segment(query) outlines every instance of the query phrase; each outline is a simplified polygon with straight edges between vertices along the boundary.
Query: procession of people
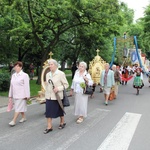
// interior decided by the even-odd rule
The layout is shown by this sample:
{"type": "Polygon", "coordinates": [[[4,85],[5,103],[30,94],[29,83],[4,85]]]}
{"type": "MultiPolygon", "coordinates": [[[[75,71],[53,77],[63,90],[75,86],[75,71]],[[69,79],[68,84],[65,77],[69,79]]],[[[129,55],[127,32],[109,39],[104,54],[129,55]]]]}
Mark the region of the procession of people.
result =
{"type": "MultiPolygon", "coordinates": [[[[64,94],[63,96],[64,87],[66,90],[69,86],[65,73],[58,69],[58,62],[52,58],[48,63],[49,65],[49,71],[46,75],[45,87],[46,85],[45,94],[46,103],[45,106],[45,115],[47,122],[47,126],[44,131],[44,135],[54,130],[53,129],[52,122],[53,118],[60,118],[60,124],[58,125],[58,129],[63,129],[66,125],[64,114],[65,112],[63,107],[62,109],[64,94]]],[[[129,80],[133,78],[133,86],[136,90],[136,95],[139,95],[139,90],[144,86],[143,77],[143,71],[141,67],[137,63],[131,67],[127,66],[116,66],[114,63],[111,67],[109,63],[105,63],[104,70],[102,70],[99,79],[100,85],[103,90],[104,98],[104,103],[106,106],[109,105],[110,96],[113,92],[114,94],[112,99],[117,99],[119,92],[119,86],[126,86],[129,80]]],[[[93,81],[91,76],[87,69],[87,64],[82,60],[79,64],[78,69],[76,70],[72,80],[70,92],[70,96],[74,96],[74,115],[77,116],[76,123],[79,124],[83,122],[88,116],[88,100],[90,96],[94,94],[95,89],[93,90],[92,86],[97,86],[93,81]],[[90,93],[84,94],[88,87],[92,87],[90,93]]],[[[23,72],[23,62],[17,61],[14,65],[15,72],[12,77],[10,82],[9,97],[9,102],[14,102],[14,106],[15,110],[13,120],[8,124],[12,127],[16,125],[17,118],[21,113],[22,119],[18,122],[22,123],[28,120],[25,115],[25,113],[27,110],[27,101],[30,97],[30,91],[29,82],[30,80],[29,75],[23,72]],[[18,88],[20,91],[19,93],[17,92],[18,88]]],[[[148,77],[148,82],[150,82],[150,74],[148,77]]]]}

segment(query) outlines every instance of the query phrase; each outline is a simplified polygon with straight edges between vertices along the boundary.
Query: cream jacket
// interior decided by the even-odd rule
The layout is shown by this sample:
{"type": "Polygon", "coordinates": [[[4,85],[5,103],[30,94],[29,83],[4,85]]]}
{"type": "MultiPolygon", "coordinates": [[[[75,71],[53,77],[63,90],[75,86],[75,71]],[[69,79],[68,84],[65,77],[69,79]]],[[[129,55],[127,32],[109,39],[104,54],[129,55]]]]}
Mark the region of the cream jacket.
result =
{"type": "Polygon", "coordinates": [[[54,85],[54,86],[58,88],[58,93],[61,99],[63,99],[63,94],[64,86],[66,90],[69,86],[68,82],[66,78],[65,73],[59,70],[56,70],[54,74],[52,75],[51,71],[50,73],[49,71],[46,75],[46,86],[45,97],[46,99],[57,100],[54,92],[53,91],[53,87],[51,82],[49,82],[49,78],[50,79],[53,81],[54,85]]]}

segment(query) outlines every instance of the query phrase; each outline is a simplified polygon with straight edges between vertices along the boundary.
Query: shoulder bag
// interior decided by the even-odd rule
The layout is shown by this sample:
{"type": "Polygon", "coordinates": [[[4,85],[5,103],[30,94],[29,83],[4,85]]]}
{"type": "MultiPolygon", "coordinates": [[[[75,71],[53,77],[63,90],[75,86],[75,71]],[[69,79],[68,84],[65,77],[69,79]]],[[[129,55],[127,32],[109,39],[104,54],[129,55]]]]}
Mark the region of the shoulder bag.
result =
{"type": "Polygon", "coordinates": [[[93,93],[93,89],[91,85],[90,87],[86,81],[85,80],[86,87],[84,89],[83,93],[88,95],[92,95],[93,93]]]}
{"type": "Polygon", "coordinates": [[[115,99],[115,93],[113,88],[111,88],[110,94],[108,100],[110,100],[111,101],[115,99]]]}
{"type": "Polygon", "coordinates": [[[66,107],[70,106],[70,104],[69,99],[67,95],[66,90],[63,84],[62,84],[64,88],[63,93],[63,98],[62,102],[64,107],[66,107]]]}
{"type": "Polygon", "coordinates": [[[7,112],[10,112],[13,108],[13,101],[11,100],[9,100],[7,108],[7,112]]]}

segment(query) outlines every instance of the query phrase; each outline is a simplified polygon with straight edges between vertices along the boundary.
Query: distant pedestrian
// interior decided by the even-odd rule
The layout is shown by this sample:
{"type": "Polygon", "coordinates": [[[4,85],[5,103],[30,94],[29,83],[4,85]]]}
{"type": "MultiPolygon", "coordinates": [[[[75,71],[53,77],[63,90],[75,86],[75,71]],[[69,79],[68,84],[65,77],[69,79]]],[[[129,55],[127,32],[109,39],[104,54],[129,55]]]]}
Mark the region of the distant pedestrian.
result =
{"type": "Polygon", "coordinates": [[[90,96],[90,98],[94,98],[94,94],[96,86],[96,83],[93,83],[93,85],[91,85],[91,87],[93,91],[93,92],[90,96]]]}
{"type": "Polygon", "coordinates": [[[139,89],[143,89],[142,88],[144,85],[143,80],[143,76],[142,69],[141,68],[137,68],[135,71],[135,73],[134,77],[135,75],[133,83],[133,87],[137,89],[137,91],[136,95],[139,95],[139,89]]]}
{"type": "Polygon", "coordinates": [[[30,75],[30,80],[33,80],[34,74],[34,66],[32,62],[29,67],[30,75]]]}
{"type": "Polygon", "coordinates": [[[9,72],[11,72],[14,66],[12,62],[9,64],[9,72]]]}
{"type": "Polygon", "coordinates": [[[22,62],[18,61],[14,64],[15,73],[12,76],[10,83],[9,96],[9,100],[10,102],[14,101],[14,105],[15,111],[13,119],[9,124],[11,126],[15,126],[16,122],[17,119],[20,113],[21,113],[22,118],[19,122],[21,123],[26,121],[26,118],[25,113],[27,110],[27,100],[30,96],[30,90],[29,81],[29,77],[27,73],[23,72],[22,68],[23,66],[22,62]]]}
{"type": "Polygon", "coordinates": [[[12,76],[15,72],[14,66],[12,62],[11,62],[9,66],[10,77],[11,76],[12,78],[12,76]]]}
{"type": "Polygon", "coordinates": [[[128,68],[128,66],[124,66],[122,72],[122,77],[123,77],[122,81],[122,85],[125,85],[123,84],[127,85],[127,81],[129,74],[129,72],[127,68],[128,68]]]}
{"type": "Polygon", "coordinates": [[[114,72],[114,76],[115,82],[114,91],[115,95],[114,97],[116,100],[118,93],[118,88],[120,84],[121,80],[119,71],[117,69],[115,64],[114,66],[113,64],[112,69],[114,72]]]}
{"type": "Polygon", "coordinates": [[[103,90],[105,101],[105,105],[108,105],[108,100],[111,90],[111,88],[115,85],[114,76],[114,72],[108,68],[110,67],[108,63],[106,63],[105,66],[105,70],[102,71],[100,79],[100,83],[103,88],[103,90]]]}
{"type": "Polygon", "coordinates": [[[12,76],[15,72],[16,72],[14,68],[14,66],[11,70],[11,78],[12,76]]]}
{"type": "Polygon", "coordinates": [[[72,66],[71,70],[72,72],[72,80],[74,77],[75,73],[78,68],[78,63],[75,64],[75,62],[72,66]]]}

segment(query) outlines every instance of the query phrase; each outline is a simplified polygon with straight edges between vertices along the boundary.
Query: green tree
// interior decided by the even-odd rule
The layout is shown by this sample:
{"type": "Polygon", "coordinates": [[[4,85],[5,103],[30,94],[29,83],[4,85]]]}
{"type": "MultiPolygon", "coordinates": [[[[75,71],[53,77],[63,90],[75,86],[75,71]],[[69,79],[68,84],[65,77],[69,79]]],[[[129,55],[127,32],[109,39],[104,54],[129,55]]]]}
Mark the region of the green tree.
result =
{"type": "Polygon", "coordinates": [[[149,29],[150,25],[150,19],[149,21],[150,17],[150,5],[148,6],[147,6],[145,10],[145,14],[144,17],[139,20],[139,24],[142,29],[140,37],[140,45],[142,49],[142,51],[146,53],[148,59],[150,59],[150,27],[149,29]]]}
{"type": "MultiPolygon", "coordinates": [[[[121,7],[117,0],[99,0],[101,1],[93,0],[92,1],[86,0],[64,0],[66,1],[58,0],[53,1],[45,0],[26,0],[28,1],[20,0],[2,0],[1,4],[1,11],[3,15],[1,18],[3,23],[4,35],[8,34],[8,38],[7,42],[12,44],[11,49],[14,54],[18,56],[18,60],[23,60],[32,61],[33,56],[38,65],[41,61],[41,70],[43,64],[47,58],[50,51],[54,53],[55,58],[59,59],[63,65],[66,60],[74,62],[79,59],[83,60],[88,61],[92,59],[96,53],[95,51],[98,47],[101,51],[100,55],[108,61],[110,61],[110,56],[113,50],[113,37],[119,35],[120,31],[120,26],[123,26],[124,22],[124,16],[122,12],[121,7]],[[7,23],[11,25],[6,29],[4,28],[7,23]]],[[[8,49],[8,53],[10,52],[8,49]]],[[[40,78],[40,72],[39,75],[40,78]]]]}

